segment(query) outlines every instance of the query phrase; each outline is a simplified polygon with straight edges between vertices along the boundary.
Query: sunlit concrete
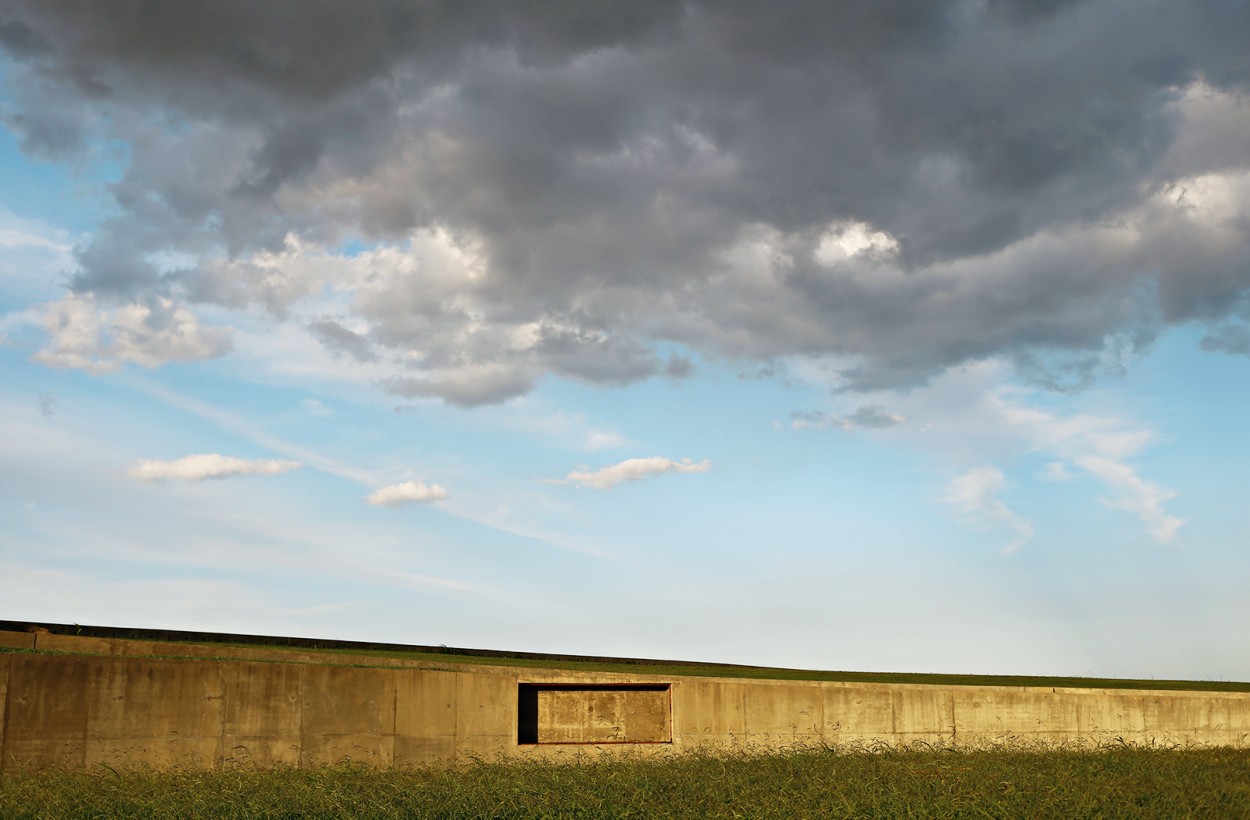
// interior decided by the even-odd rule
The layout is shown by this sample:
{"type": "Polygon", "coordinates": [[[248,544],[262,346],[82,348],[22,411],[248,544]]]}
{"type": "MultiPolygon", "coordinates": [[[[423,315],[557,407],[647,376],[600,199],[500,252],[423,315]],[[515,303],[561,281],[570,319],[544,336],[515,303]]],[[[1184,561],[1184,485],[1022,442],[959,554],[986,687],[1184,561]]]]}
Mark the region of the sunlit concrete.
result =
{"type": "Polygon", "coordinates": [[[1250,744],[1249,693],[786,681],[643,675],[396,660],[337,654],[0,632],[0,646],[54,651],[61,654],[0,652],[0,772],[63,766],[89,768],[97,764],[309,766],[350,760],[376,765],[442,763],[464,758],[530,755],[573,757],[586,754],[747,747],[759,750],[803,744],[891,743],[1102,742],[1244,746],[1250,744]],[[525,708],[532,708],[532,728],[524,728],[525,708]],[[533,707],[519,706],[528,691],[533,707]]]}

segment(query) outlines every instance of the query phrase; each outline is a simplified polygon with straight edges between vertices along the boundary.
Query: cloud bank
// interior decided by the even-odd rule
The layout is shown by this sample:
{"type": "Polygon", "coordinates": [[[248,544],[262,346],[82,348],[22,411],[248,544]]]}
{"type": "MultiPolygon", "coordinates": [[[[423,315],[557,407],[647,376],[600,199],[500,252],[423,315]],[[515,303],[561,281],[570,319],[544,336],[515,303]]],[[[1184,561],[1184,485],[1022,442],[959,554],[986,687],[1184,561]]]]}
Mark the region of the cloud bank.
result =
{"type": "Polygon", "coordinates": [[[383,388],[401,397],[475,406],[523,395],[548,375],[610,386],[683,371],[661,348],[766,363],[780,356],[838,355],[844,390],[915,387],[957,364],[998,356],[1041,384],[1076,390],[1097,377],[1112,352],[1143,348],[1171,325],[1207,325],[1210,351],[1245,353],[1250,302],[1250,60],[1250,4],[1232,2],[883,0],[871,3],[610,2],[595,4],[244,2],[140,1],[133,13],[67,0],[13,0],[0,11],[6,122],[28,155],[73,164],[106,143],[129,149],[122,175],[108,190],[115,208],[74,252],[67,301],[52,308],[45,364],[93,369],[222,355],[229,348],[223,331],[192,324],[206,307],[252,309],[298,326],[343,360],[389,367],[383,388]],[[112,343],[80,300],[91,298],[115,312],[112,343]]]}
{"type": "Polygon", "coordinates": [[[151,460],[139,461],[128,470],[131,477],[147,482],[180,481],[196,482],[211,479],[219,479],[243,475],[276,475],[299,468],[301,464],[296,461],[271,459],[259,459],[251,460],[214,454],[195,454],[171,461],[151,460]]]}

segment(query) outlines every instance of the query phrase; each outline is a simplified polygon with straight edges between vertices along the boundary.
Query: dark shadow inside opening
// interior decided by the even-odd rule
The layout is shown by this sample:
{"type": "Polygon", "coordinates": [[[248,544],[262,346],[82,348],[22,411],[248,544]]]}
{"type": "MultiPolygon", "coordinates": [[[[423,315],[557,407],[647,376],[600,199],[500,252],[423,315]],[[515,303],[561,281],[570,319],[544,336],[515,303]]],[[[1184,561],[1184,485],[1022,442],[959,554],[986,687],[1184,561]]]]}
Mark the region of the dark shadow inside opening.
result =
{"type": "Polygon", "coordinates": [[[536,744],[538,740],[538,691],[537,687],[522,684],[518,688],[518,726],[517,730],[518,744],[536,744]]]}

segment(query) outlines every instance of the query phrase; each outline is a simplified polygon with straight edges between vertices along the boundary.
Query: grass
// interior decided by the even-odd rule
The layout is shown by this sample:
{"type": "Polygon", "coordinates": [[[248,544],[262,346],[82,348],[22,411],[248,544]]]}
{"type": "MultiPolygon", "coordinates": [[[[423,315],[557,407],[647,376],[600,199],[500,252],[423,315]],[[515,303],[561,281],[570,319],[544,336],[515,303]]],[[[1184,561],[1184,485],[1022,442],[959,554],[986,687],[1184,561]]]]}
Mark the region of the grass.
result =
{"type": "Polygon", "coordinates": [[[1250,818],[1250,749],[1155,749],[1119,745],[1097,749],[1061,748],[962,750],[920,747],[905,749],[807,748],[772,755],[683,753],[666,758],[586,758],[570,763],[477,761],[452,769],[425,768],[374,770],[357,765],[263,771],[235,768],[220,770],[97,769],[91,772],[52,772],[10,777],[0,785],[0,818],[342,817],[712,817],[1197,817],[1250,818]]]}

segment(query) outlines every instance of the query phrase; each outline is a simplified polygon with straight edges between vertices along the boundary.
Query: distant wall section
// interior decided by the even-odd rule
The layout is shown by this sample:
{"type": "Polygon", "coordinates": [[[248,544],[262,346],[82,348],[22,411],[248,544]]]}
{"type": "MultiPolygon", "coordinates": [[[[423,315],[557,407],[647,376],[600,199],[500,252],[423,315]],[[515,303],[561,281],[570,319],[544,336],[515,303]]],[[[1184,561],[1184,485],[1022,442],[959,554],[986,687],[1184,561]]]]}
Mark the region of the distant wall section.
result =
{"type": "MultiPolygon", "coordinates": [[[[541,669],[401,663],[387,667],[349,664],[384,663],[378,659],[309,657],[305,661],[240,659],[134,657],[129,643],[40,634],[39,645],[92,654],[0,653],[0,772],[98,764],[311,766],[348,760],[376,765],[436,763],[472,756],[572,756],[580,753],[653,752],[750,744],[757,749],[805,743],[883,742],[895,745],[915,741],[972,744],[1009,740],[1054,742],[1124,740],[1129,742],[1244,746],[1250,743],[1250,693],[919,685],[640,676],[541,669]]],[[[0,632],[0,646],[33,649],[36,636],[0,632]]]]}

